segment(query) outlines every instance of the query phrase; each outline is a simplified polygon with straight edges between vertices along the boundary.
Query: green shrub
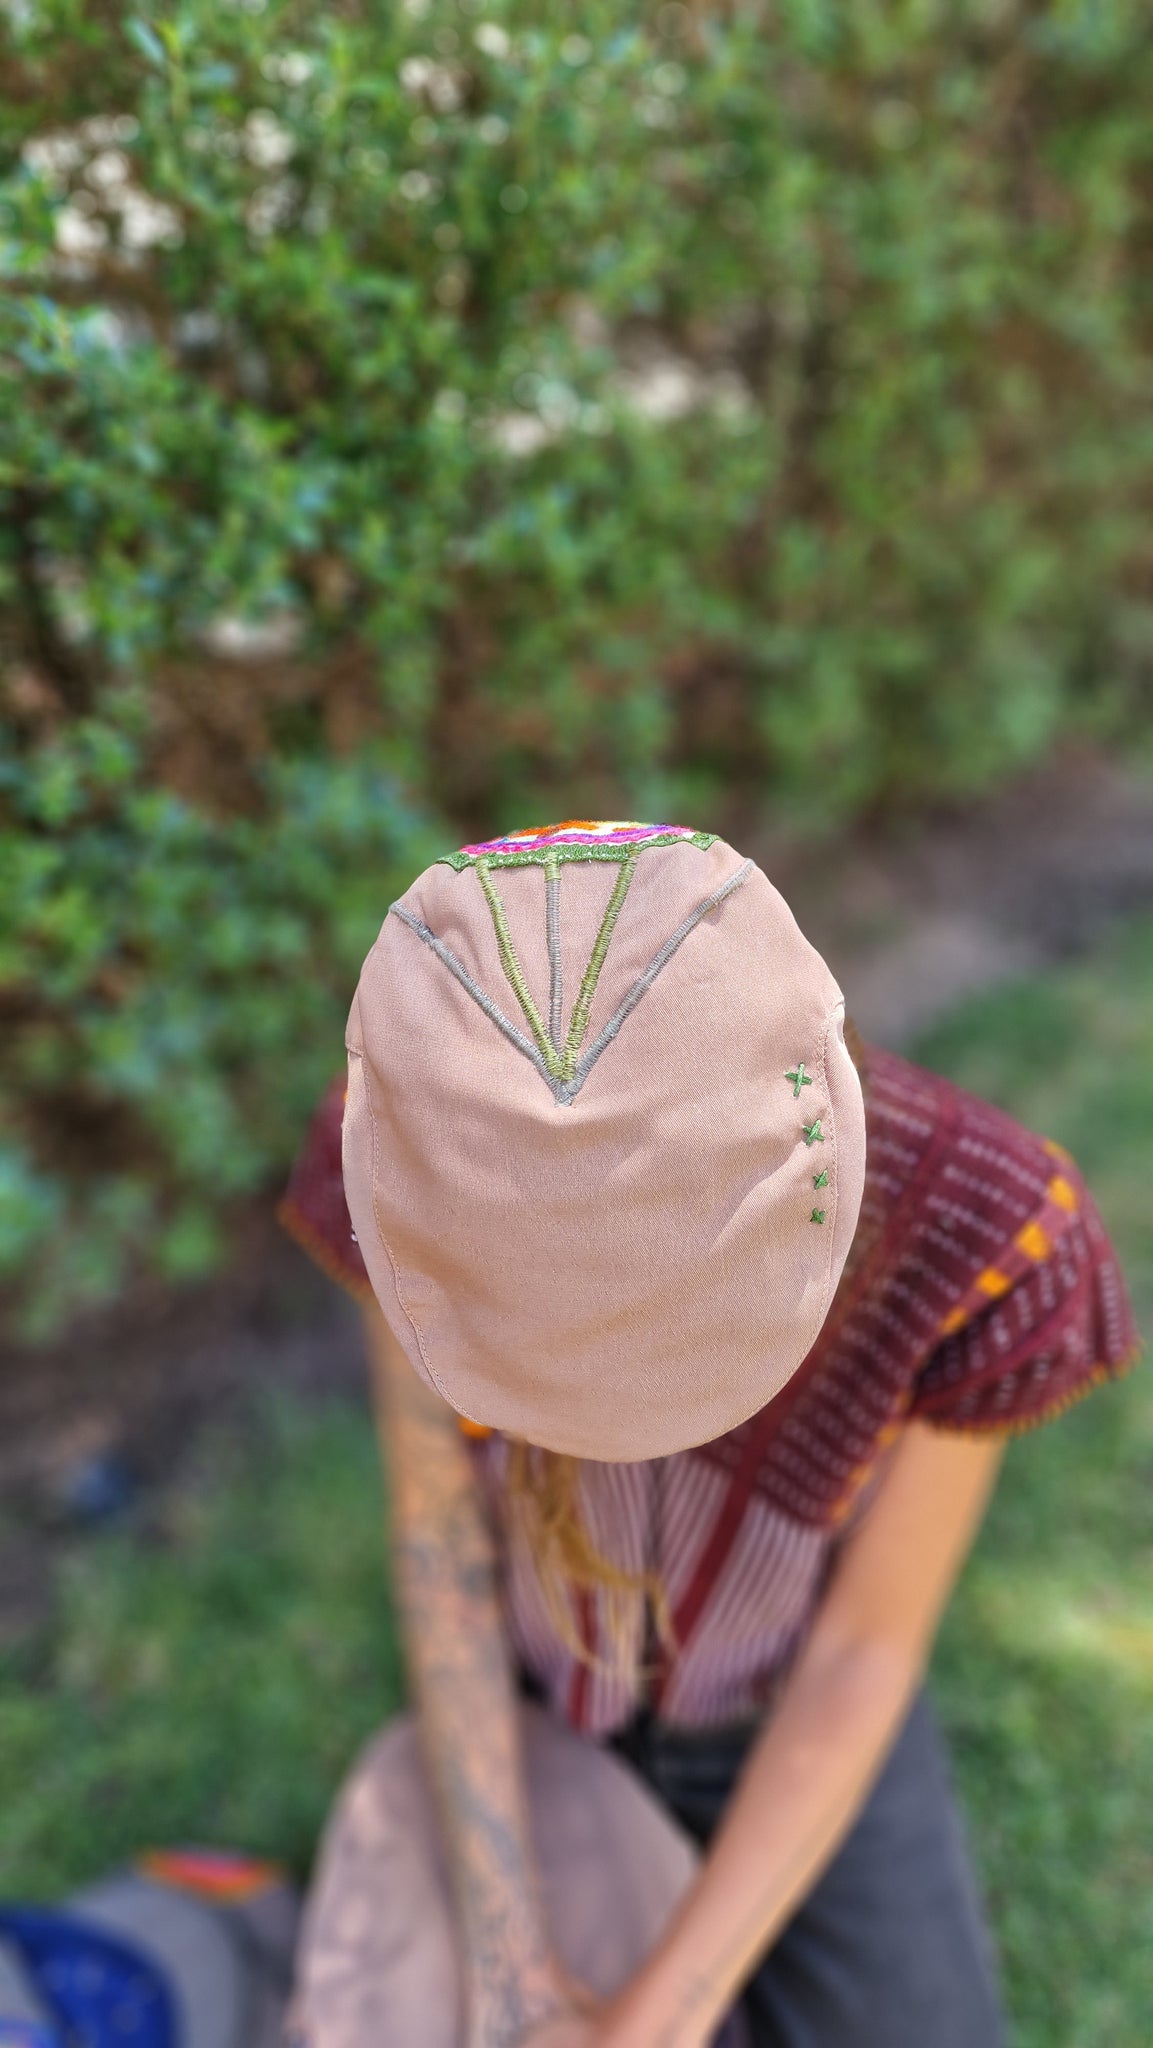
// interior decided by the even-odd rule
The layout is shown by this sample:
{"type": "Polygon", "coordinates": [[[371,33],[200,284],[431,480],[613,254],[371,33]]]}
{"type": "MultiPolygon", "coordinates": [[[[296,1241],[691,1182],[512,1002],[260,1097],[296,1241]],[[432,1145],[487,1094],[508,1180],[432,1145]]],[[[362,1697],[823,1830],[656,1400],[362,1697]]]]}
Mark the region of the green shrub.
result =
{"type": "Polygon", "coordinates": [[[0,1187],[0,1262],[38,1317],[106,1292],[141,1263],[188,1271],[210,1259],[222,1199],[280,1171],[316,1078],[333,1064],[350,982],[392,887],[437,844],[422,807],[458,835],[559,811],[709,818],[733,791],[770,800],[810,830],[866,810],[987,785],[1073,724],[1134,733],[1153,633],[1145,579],[1152,415],[1147,341],[1152,48],[1136,2],[656,7],[424,1],[303,7],[298,0],[192,0],[146,18],[73,0],[24,0],[6,10],[0,60],[0,640],[5,716],[0,1014],[14,1046],[0,1187]]]}
{"type": "Polygon", "coordinates": [[[9,990],[7,1081],[19,1110],[15,1139],[0,1156],[0,1269],[20,1276],[25,1325],[47,1331],[65,1309],[105,1295],[146,1263],[175,1279],[210,1269],[224,1252],[229,1204],[264,1184],[341,1059],[343,1021],[352,982],[391,892],[408,881],[397,861],[422,863],[441,849],[370,761],[272,760],[263,771],[259,814],[217,820],[141,780],[140,745],[108,723],[84,718],[3,788],[16,826],[3,846],[3,894],[14,937],[0,953],[0,978],[9,990]]]}

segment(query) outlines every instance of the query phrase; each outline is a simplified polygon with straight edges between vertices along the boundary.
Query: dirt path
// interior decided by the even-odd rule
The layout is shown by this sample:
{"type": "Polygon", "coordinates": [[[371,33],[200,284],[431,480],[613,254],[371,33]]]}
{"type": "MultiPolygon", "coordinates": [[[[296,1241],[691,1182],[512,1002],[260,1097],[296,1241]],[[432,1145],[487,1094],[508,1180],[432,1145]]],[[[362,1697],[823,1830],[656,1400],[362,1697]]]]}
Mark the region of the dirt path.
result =
{"type": "Polygon", "coordinates": [[[892,834],[858,834],[847,845],[804,852],[750,835],[740,842],[778,883],[808,936],[825,953],[843,985],[849,1007],[866,1036],[898,1049],[962,998],[987,986],[1088,949],[1118,917],[1153,908],[1153,765],[1138,776],[1087,752],[1069,751],[1052,765],[977,805],[892,834]]]}

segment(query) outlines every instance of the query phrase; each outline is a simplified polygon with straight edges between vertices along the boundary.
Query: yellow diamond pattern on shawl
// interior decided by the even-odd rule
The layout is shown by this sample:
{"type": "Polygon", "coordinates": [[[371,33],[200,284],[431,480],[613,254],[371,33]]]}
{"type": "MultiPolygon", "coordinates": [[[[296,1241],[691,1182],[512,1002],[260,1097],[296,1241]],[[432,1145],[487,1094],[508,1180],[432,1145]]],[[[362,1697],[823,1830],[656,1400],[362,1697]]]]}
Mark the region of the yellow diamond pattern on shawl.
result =
{"type": "Polygon", "coordinates": [[[1012,1284],[1011,1278],[996,1266],[987,1266],[976,1278],[975,1285],[977,1289],[991,1299],[997,1298],[1009,1290],[1012,1284]]]}
{"type": "Polygon", "coordinates": [[[1075,1212],[1078,1206],[1077,1194],[1071,1183],[1064,1176],[1057,1176],[1048,1183],[1047,1195],[1058,1207],[1069,1212],[1075,1212]]]}
{"type": "Polygon", "coordinates": [[[1038,1262],[1044,1260],[1048,1255],[1052,1245],[1052,1240],[1046,1231],[1035,1221],[1030,1221],[1017,1232],[1013,1241],[1016,1246],[1030,1258],[1038,1262]]]}
{"type": "Polygon", "coordinates": [[[939,1324],[939,1330],[942,1335],[952,1334],[964,1326],[968,1318],[968,1313],[964,1305],[958,1305],[949,1311],[939,1324]]]}

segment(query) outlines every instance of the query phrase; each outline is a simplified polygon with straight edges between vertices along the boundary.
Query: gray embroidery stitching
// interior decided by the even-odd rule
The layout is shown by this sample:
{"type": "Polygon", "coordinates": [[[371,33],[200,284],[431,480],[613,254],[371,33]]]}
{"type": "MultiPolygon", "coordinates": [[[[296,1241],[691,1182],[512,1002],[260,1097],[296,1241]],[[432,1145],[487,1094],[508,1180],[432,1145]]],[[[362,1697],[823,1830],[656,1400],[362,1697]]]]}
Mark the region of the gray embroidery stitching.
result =
{"type": "Polygon", "coordinates": [[[746,880],[754,865],[750,858],[738,871],[692,911],[664,944],[624,998],[617,1010],[579,1062],[571,1082],[556,1091],[557,1104],[571,1102],[604,1049],[619,1032],[623,1024],[684,940],[705,916],[746,880]]]}
{"type": "MultiPolygon", "coordinates": [[[[591,1045],[584,1051],[568,1081],[555,1077],[537,1046],[511,1023],[446,944],[422,921],[396,901],[389,908],[428,945],[506,1038],[530,1061],[548,1085],[558,1106],[571,1106],[593,1066],[684,941],[709,912],[718,907],[751,873],[755,864],[750,860],[693,909],[663,944],[591,1045]]],[[[555,1046],[559,1036],[559,896],[554,905],[551,895],[546,904],[552,986],[550,990],[550,1024],[555,1046]]]]}
{"type": "Polygon", "coordinates": [[[459,982],[514,1046],[528,1058],[552,1088],[553,1080],[543,1059],[532,1042],[507,1019],[496,1004],[481,988],[451,949],[440,940],[423,921],[417,918],[398,902],[394,902],[389,908],[432,949],[459,982]]]}

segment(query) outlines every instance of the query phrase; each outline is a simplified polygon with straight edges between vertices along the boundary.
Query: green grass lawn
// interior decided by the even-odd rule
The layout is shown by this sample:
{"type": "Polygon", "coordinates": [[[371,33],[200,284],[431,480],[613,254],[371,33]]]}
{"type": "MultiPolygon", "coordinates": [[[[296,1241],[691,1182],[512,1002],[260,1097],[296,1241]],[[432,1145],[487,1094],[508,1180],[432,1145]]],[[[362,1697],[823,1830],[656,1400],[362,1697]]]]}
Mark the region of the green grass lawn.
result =
{"type": "MultiPolygon", "coordinates": [[[[191,1839],[227,1843],[282,1859],[303,1877],[329,1797],[357,1744],[399,1700],[401,1682],[384,1578],[375,1449],[360,1414],[277,1402],[266,1409],[260,1432],[202,1446],[192,1476],[146,1543],[129,1532],[89,1540],[64,1567],[53,1622],[0,1657],[0,1893],[50,1896],[147,1843],[191,1839]]],[[[996,1500],[939,1645],[934,1677],[1001,1943],[1018,2048],[1147,2048],[1153,2032],[1153,1518],[1153,1375],[1146,1367],[1011,1448],[996,1500]]],[[[1124,1257],[1147,1329],[1153,1323],[1153,931],[1130,928],[1095,959],[966,1004],[914,1052],[1070,1147],[1085,1169],[1124,1257]]]]}
{"type": "MultiPolygon", "coordinates": [[[[1148,2048],[1153,2029],[1153,1376],[1149,1363],[1011,1447],[987,1523],[939,1642],[933,1674],[1000,1940],[1019,2048],[1148,2048]]],[[[921,1042],[916,1056],[1069,1146],[1085,1171],[1126,1266],[1144,1331],[1153,1331],[1153,930],[1146,922],[1119,935],[1104,953],[1057,974],[1003,988],[966,1006],[921,1042]]]]}

